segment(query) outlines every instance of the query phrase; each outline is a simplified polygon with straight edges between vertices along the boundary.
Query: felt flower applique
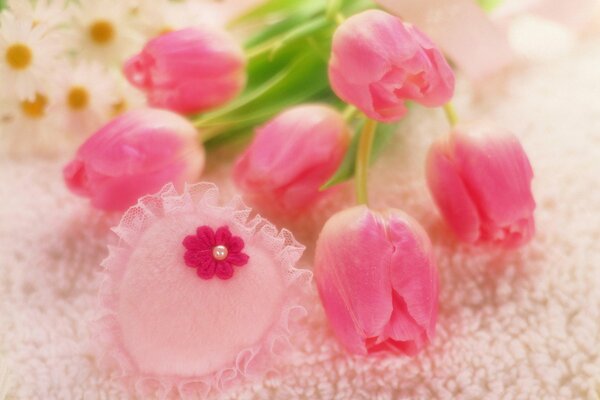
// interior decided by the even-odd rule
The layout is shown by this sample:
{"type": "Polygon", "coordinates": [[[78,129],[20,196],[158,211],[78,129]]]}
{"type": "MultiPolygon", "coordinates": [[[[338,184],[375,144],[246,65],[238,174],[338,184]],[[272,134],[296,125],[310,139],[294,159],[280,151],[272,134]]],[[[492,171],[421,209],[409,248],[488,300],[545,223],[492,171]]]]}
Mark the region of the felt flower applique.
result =
{"type": "Polygon", "coordinates": [[[233,266],[241,267],[247,264],[249,259],[248,255],[242,252],[245,244],[243,240],[238,236],[234,236],[226,225],[220,227],[215,231],[210,227],[205,225],[197,228],[195,235],[186,236],[182,243],[187,250],[184,255],[184,260],[187,266],[195,268],[198,276],[203,279],[211,279],[215,275],[219,278],[224,280],[229,279],[233,276],[234,271],[233,266]]]}

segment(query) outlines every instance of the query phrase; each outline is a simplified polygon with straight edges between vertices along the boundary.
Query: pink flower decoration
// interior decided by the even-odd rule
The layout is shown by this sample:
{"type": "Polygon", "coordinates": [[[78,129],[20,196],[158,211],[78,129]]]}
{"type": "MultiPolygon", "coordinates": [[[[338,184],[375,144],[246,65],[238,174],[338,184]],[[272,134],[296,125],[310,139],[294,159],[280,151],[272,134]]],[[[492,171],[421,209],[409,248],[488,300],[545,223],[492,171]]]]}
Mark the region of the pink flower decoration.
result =
{"type": "Polygon", "coordinates": [[[314,104],[306,104],[287,109],[258,129],[254,140],[238,160],[234,169],[234,179],[237,185],[251,202],[264,210],[273,210],[281,214],[297,214],[305,210],[328,193],[318,190],[337,169],[342,161],[350,140],[350,135],[347,125],[339,112],[329,106],[314,104]]]}
{"type": "Polygon", "coordinates": [[[114,119],[91,136],[81,145],[72,161],[64,167],[63,174],[66,184],[73,193],[90,199],[93,207],[109,211],[122,211],[134,204],[138,198],[156,191],[171,181],[180,189],[185,181],[195,181],[203,170],[205,159],[204,150],[198,139],[198,134],[194,126],[186,119],[178,115],[167,111],[154,109],[144,109],[125,113],[114,119]]]}
{"type": "Polygon", "coordinates": [[[92,325],[93,336],[102,359],[118,369],[123,380],[139,398],[170,398],[199,399],[221,391],[234,384],[260,377],[286,354],[285,347],[294,343],[298,312],[303,316],[312,273],[294,268],[304,249],[287,230],[278,232],[274,226],[259,216],[249,219],[251,211],[237,198],[222,204],[215,184],[200,183],[185,187],[180,195],[172,185],[167,185],[157,194],[143,197],[124,214],[119,225],[114,230],[119,239],[115,246],[109,246],[109,257],[102,262],[104,279],[100,292],[100,316],[92,325]],[[206,243],[227,245],[233,261],[247,264],[228,279],[198,279],[196,271],[187,265],[185,253],[191,248],[193,253],[206,243]],[[221,227],[214,232],[209,227],[221,227]]]}
{"type": "Polygon", "coordinates": [[[486,124],[478,123],[457,127],[449,135],[435,142],[430,149],[427,162],[427,182],[434,200],[449,226],[460,240],[475,244],[488,243],[510,247],[515,247],[527,243],[535,234],[534,211],[536,206],[531,189],[533,171],[527,156],[518,139],[508,131],[486,124]]]}
{"type": "Polygon", "coordinates": [[[391,15],[379,10],[367,10],[351,17],[338,27],[333,37],[331,58],[329,64],[329,79],[334,92],[343,100],[356,106],[372,119],[385,122],[395,121],[399,119],[407,112],[405,101],[412,100],[429,107],[441,106],[452,98],[454,89],[454,74],[440,51],[421,31],[391,15]]]}
{"type": "Polygon", "coordinates": [[[410,355],[417,354],[433,337],[437,318],[438,302],[438,277],[428,236],[416,221],[399,210],[389,210],[383,213],[373,211],[364,206],[356,206],[336,214],[327,221],[318,239],[315,256],[315,277],[321,300],[333,332],[348,351],[358,354],[367,354],[383,350],[400,352],[410,355]]]}
{"type": "Polygon", "coordinates": [[[151,106],[165,108],[185,114],[196,113],[220,106],[232,99],[242,90],[245,83],[245,56],[239,44],[227,32],[207,27],[195,27],[167,33],[150,40],[139,54],[132,57],[125,63],[124,72],[129,82],[146,93],[151,106]]]}
{"type": "Polygon", "coordinates": [[[195,235],[190,235],[185,237],[182,243],[187,250],[184,255],[184,260],[187,266],[195,268],[199,277],[203,279],[211,279],[214,275],[223,280],[230,279],[234,274],[233,266],[241,267],[247,264],[249,258],[247,254],[243,253],[244,241],[238,236],[233,236],[228,226],[222,226],[218,228],[216,232],[209,226],[204,225],[197,228],[195,235]]]}

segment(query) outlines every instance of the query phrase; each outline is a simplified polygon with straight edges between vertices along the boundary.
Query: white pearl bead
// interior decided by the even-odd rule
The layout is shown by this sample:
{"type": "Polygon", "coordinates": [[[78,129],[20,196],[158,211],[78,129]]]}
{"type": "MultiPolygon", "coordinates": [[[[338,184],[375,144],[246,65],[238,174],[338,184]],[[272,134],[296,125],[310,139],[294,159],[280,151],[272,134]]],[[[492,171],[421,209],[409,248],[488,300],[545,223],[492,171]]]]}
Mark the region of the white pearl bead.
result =
{"type": "Polygon", "coordinates": [[[219,260],[224,260],[228,255],[228,250],[226,246],[222,245],[219,245],[214,247],[212,252],[215,259],[221,261],[219,260]]]}

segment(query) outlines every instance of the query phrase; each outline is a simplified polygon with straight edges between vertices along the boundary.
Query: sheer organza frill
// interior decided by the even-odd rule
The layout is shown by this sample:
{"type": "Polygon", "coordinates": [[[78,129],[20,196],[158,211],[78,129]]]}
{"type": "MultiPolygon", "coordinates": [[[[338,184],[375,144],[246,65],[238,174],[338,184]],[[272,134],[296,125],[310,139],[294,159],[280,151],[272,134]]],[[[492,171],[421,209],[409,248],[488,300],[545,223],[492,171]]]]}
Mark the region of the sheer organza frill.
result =
{"type": "MultiPolygon", "coordinates": [[[[271,223],[257,215],[250,219],[251,210],[237,196],[226,204],[220,205],[218,188],[212,183],[188,184],[180,195],[171,184],[166,185],[159,193],[143,197],[124,214],[119,225],[113,229],[119,238],[117,244],[109,247],[109,255],[102,263],[104,276],[99,295],[99,311],[91,324],[92,337],[97,345],[101,362],[120,372],[116,375],[138,395],[162,398],[177,396],[184,398],[204,398],[214,391],[221,391],[233,384],[242,382],[248,378],[258,378],[273,368],[292,346],[292,338],[302,316],[306,315],[305,298],[310,291],[312,272],[294,268],[304,249],[287,230],[278,231],[271,223]],[[269,327],[256,343],[242,348],[232,360],[210,372],[197,376],[183,376],[179,374],[149,374],[140,369],[124,342],[122,328],[117,315],[122,288],[121,284],[129,263],[129,259],[146,231],[159,221],[169,217],[174,217],[173,221],[209,215],[226,221],[263,250],[282,269],[285,296],[269,327]]],[[[163,252],[172,251],[166,247],[163,252]]]]}

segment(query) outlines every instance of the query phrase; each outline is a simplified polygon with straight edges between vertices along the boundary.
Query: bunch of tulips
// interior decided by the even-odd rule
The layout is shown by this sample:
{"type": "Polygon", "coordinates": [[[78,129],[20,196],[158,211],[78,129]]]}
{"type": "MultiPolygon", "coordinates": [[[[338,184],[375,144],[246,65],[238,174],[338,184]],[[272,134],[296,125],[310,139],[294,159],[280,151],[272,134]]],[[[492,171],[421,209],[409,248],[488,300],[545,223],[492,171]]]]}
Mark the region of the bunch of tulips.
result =
{"type": "Polygon", "coordinates": [[[437,316],[438,276],[429,236],[417,221],[399,209],[374,210],[368,202],[368,169],[377,148],[387,140],[410,109],[409,103],[444,108],[452,129],[430,146],[425,173],[432,198],[456,239],[474,245],[514,248],[528,242],[534,236],[534,201],[531,190],[532,171],[526,153],[516,137],[491,123],[481,122],[459,123],[451,103],[455,82],[454,72],[440,50],[422,31],[366,1],[269,1],[231,22],[232,33],[212,28],[194,27],[168,32],[151,40],[124,64],[123,71],[128,81],[146,95],[148,108],[127,112],[109,122],[83,143],[63,173],[70,191],[89,198],[94,207],[108,211],[124,211],[144,195],[156,192],[169,182],[178,187],[200,180],[205,163],[205,151],[234,142],[249,143],[236,161],[232,177],[243,197],[260,211],[292,217],[302,215],[329,193],[333,186],[354,179],[357,206],[337,212],[325,224],[316,244],[314,272],[319,294],[332,329],[347,351],[361,355],[385,349],[414,355],[433,338],[437,316]],[[238,38],[243,34],[247,38],[242,46],[238,38]]]}

